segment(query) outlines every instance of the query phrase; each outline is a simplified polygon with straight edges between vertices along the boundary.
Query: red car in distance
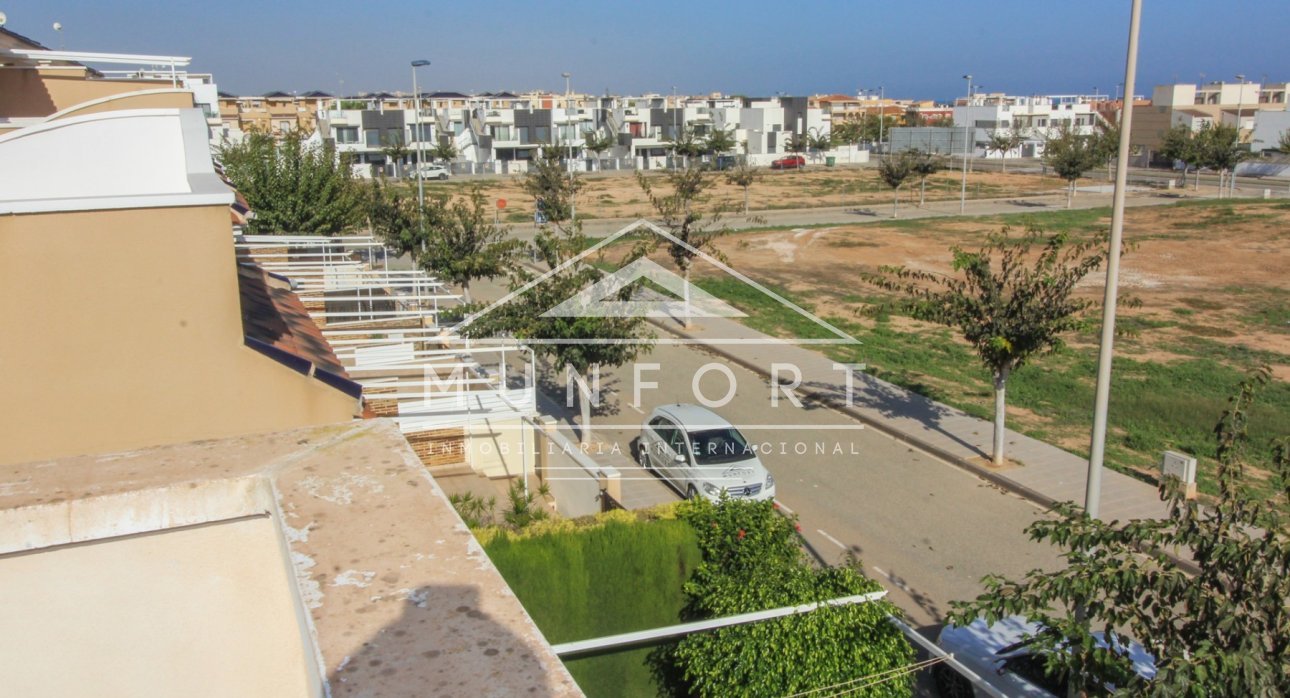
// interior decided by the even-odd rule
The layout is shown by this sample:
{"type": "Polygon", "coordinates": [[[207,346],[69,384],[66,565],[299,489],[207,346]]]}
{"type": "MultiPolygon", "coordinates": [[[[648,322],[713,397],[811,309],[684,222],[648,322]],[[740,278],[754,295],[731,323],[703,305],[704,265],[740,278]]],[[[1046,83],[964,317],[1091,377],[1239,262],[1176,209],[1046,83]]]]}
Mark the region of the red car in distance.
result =
{"type": "Polygon", "coordinates": [[[804,168],[806,164],[805,158],[800,155],[793,155],[777,159],[773,161],[770,167],[773,170],[780,170],[804,168]]]}

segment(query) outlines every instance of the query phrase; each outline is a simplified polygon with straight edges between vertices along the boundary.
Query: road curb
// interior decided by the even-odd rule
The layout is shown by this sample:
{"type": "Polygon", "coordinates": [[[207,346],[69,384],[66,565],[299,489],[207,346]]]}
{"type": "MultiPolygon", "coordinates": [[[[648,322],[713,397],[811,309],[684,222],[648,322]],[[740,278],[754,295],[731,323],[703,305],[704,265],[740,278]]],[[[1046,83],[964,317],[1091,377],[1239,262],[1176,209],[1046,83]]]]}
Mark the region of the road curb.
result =
{"type": "MultiPolygon", "coordinates": [[[[1060,501],[1034,489],[1021,484],[937,446],[926,442],[871,417],[850,406],[840,406],[829,395],[812,388],[799,387],[794,390],[816,403],[845,415],[898,441],[969,472],[1004,490],[1015,494],[1048,510],[1053,510],[1060,501]]],[[[665,332],[693,342],[731,362],[769,381],[771,377],[769,372],[757,364],[735,355],[671,325],[670,321],[649,317],[649,322],[665,332]]],[[[1165,555],[1186,572],[1196,575],[1202,570],[1193,562],[1165,550],[1165,555]]],[[[1143,550],[1143,554],[1151,554],[1151,550],[1143,550]]]]}

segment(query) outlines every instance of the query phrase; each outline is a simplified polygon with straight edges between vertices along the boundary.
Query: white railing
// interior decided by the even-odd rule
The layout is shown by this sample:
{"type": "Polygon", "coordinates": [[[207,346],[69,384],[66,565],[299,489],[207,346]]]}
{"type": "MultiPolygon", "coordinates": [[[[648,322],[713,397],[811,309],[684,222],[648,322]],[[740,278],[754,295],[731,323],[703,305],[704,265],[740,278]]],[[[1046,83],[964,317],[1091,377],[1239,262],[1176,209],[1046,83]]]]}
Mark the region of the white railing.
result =
{"type": "Polygon", "coordinates": [[[287,280],[318,326],[351,379],[364,387],[367,401],[395,401],[392,417],[405,433],[445,427],[464,427],[479,421],[517,420],[537,414],[533,351],[516,343],[476,346],[440,323],[442,312],[463,302],[445,283],[419,269],[391,270],[386,248],[373,236],[239,235],[234,245],[243,263],[250,263],[287,280]]]}

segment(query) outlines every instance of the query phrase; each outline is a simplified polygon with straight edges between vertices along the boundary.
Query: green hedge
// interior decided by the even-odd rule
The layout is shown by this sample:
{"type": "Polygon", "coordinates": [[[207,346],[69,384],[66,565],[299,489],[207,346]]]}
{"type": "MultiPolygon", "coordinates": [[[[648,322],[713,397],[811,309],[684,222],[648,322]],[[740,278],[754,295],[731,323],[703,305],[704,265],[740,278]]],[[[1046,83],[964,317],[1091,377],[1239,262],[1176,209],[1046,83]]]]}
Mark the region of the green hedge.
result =
{"type": "MultiPolygon", "coordinates": [[[[546,637],[552,644],[676,624],[685,600],[681,589],[701,560],[693,528],[675,519],[630,522],[620,515],[600,525],[577,528],[568,527],[524,536],[498,535],[484,541],[485,550],[546,637]]],[[[657,696],[659,692],[646,661],[650,651],[646,648],[566,661],[568,668],[587,696],[657,696]]]]}

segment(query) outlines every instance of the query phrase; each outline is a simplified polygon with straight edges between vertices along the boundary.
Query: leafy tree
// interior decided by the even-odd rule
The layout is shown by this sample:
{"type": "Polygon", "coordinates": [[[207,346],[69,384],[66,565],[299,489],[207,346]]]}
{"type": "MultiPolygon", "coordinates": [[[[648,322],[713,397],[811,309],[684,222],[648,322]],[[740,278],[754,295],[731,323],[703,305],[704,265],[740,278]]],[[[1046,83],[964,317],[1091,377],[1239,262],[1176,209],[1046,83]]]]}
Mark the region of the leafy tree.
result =
{"type": "Polygon", "coordinates": [[[911,150],[910,152],[912,175],[919,177],[920,190],[919,207],[923,206],[925,202],[925,185],[928,177],[946,168],[947,164],[944,156],[929,151],[911,150]]]}
{"type": "Polygon", "coordinates": [[[1007,228],[990,235],[980,249],[971,251],[952,246],[954,276],[950,276],[899,266],[883,266],[877,274],[863,274],[863,280],[903,296],[902,306],[915,318],[956,328],[971,345],[994,380],[995,408],[992,460],[996,466],[1004,464],[1006,385],[1011,374],[1034,357],[1056,351],[1064,345],[1062,334],[1085,327],[1086,313],[1094,302],[1073,296],[1077,282],[1100,267],[1107,255],[1106,234],[1072,242],[1065,233],[1046,234],[1035,228],[1017,237],[1007,228]]]}
{"type": "Polygon", "coordinates": [[[987,151],[999,153],[1001,157],[1002,171],[1006,173],[1007,154],[1023,145],[1025,141],[1025,136],[1019,129],[1013,128],[1006,129],[993,129],[989,131],[986,146],[987,151]]]}
{"type": "Polygon", "coordinates": [[[1277,495],[1271,500],[1249,494],[1246,487],[1247,415],[1259,388],[1271,378],[1264,368],[1242,383],[1216,426],[1218,500],[1207,507],[1189,500],[1177,478],[1165,477],[1159,488],[1170,514],[1162,519],[1105,522],[1091,518],[1072,502],[1057,506],[1058,519],[1041,519],[1026,529],[1032,539],[1062,547],[1067,564],[1059,570],[1029,572],[1018,582],[993,575],[984,580],[987,591],[972,602],[956,603],[951,620],[962,625],[981,615],[991,622],[1007,615],[1022,614],[1044,626],[1034,643],[1047,655],[1047,669],[1074,678],[1075,688],[1097,694],[1109,683],[1134,696],[1281,696],[1290,694],[1290,541],[1285,514],[1290,491],[1290,440],[1283,437],[1272,445],[1277,495]],[[1093,639],[1096,632],[1115,638],[1113,646],[1126,647],[1131,635],[1155,658],[1157,673],[1151,680],[1135,675],[1126,656],[1101,648],[1093,639]],[[1193,561],[1199,572],[1192,575],[1164,550],[1193,561]]]}
{"type": "Polygon", "coordinates": [[[402,177],[402,170],[405,160],[411,151],[404,141],[400,134],[392,133],[387,133],[382,139],[382,153],[395,165],[395,177],[402,177]]]}
{"type": "Polygon", "coordinates": [[[862,126],[864,140],[871,142],[878,142],[885,133],[889,133],[892,128],[896,126],[898,122],[896,118],[892,116],[879,115],[872,119],[863,119],[862,126]]]}
{"type": "MultiPolygon", "coordinates": [[[[887,617],[899,613],[889,601],[881,600],[861,604],[821,608],[807,613],[690,635],[651,654],[651,664],[673,693],[697,696],[748,696],[833,695],[824,689],[842,690],[854,696],[909,696],[913,690],[910,674],[902,671],[913,659],[912,647],[887,617]]],[[[686,620],[707,619],[785,606],[817,602],[878,591],[881,585],[864,576],[857,560],[846,566],[817,569],[807,561],[794,532],[795,522],[776,513],[773,502],[725,499],[716,504],[700,497],[681,504],[677,514],[697,532],[702,561],[684,588],[688,602],[683,612],[686,620]]]]}
{"type": "Polygon", "coordinates": [[[849,119],[832,124],[829,134],[834,145],[854,145],[859,143],[863,138],[862,123],[858,120],[849,119]]]}
{"type": "Polygon", "coordinates": [[[807,136],[807,140],[808,146],[814,153],[818,154],[830,149],[832,145],[832,136],[827,132],[822,132],[818,129],[814,129],[807,136]]]}
{"type": "Polygon", "coordinates": [[[733,130],[719,129],[715,129],[706,139],[704,143],[704,148],[707,153],[715,158],[738,147],[738,143],[734,136],[733,130]]]}
{"type": "Polygon", "coordinates": [[[672,171],[663,176],[670,189],[667,193],[657,192],[654,183],[642,172],[637,171],[637,181],[657,214],[661,224],[674,237],[675,241],[656,236],[650,236],[642,240],[632,251],[632,257],[640,257],[659,246],[664,246],[684,279],[684,317],[682,323],[685,328],[691,328],[690,289],[690,277],[693,260],[702,252],[725,262],[725,257],[715,245],[716,239],[730,232],[729,228],[720,224],[722,213],[719,209],[707,215],[695,209],[695,205],[703,200],[703,195],[714,183],[712,177],[700,167],[688,167],[682,170],[672,171]]]}
{"type": "MultiPolygon", "coordinates": [[[[1160,156],[1169,160],[1183,163],[1183,186],[1185,187],[1188,170],[1194,168],[1199,169],[1203,162],[1204,158],[1195,132],[1185,124],[1177,124],[1165,132],[1159,152],[1160,156]]],[[[1197,171],[1196,186],[1198,187],[1199,174],[1197,171]]]]}
{"type": "Polygon", "coordinates": [[[429,197],[420,217],[417,211],[417,197],[408,195],[405,190],[387,185],[383,177],[377,177],[368,192],[367,211],[368,222],[373,232],[385,246],[394,250],[400,256],[407,254],[413,255],[427,248],[427,231],[438,226],[437,218],[444,210],[446,203],[441,195],[429,197]]]}
{"type": "Polygon", "coordinates": [[[528,171],[519,184],[524,192],[533,197],[536,206],[543,214],[549,223],[562,229],[569,227],[573,222],[574,205],[577,195],[585,186],[585,181],[574,173],[566,171],[563,154],[558,147],[544,147],[538,156],[531,163],[528,171]]]}
{"type": "Polygon", "coordinates": [[[1097,139],[1079,133],[1067,124],[1063,124],[1046,141],[1043,159],[1059,176],[1067,181],[1067,208],[1072,207],[1077,179],[1099,164],[1101,157],[1097,139]]]}
{"type": "Polygon", "coordinates": [[[693,129],[687,125],[683,125],[678,133],[672,137],[663,139],[670,143],[674,155],[682,158],[683,165],[688,167],[689,159],[703,154],[706,146],[705,142],[697,136],[693,129]]]}
{"type": "Polygon", "coordinates": [[[784,146],[786,151],[799,154],[807,152],[810,145],[809,138],[804,134],[790,134],[789,138],[785,141],[784,146]]]}
{"type": "Polygon", "coordinates": [[[441,137],[438,142],[434,146],[430,148],[428,152],[431,158],[441,160],[447,163],[453,162],[459,155],[459,151],[454,141],[449,137],[441,137]]]}
{"type": "Polygon", "coordinates": [[[763,175],[762,170],[751,165],[744,156],[730,169],[725,174],[726,181],[730,184],[741,187],[743,191],[743,212],[746,216],[749,212],[749,191],[751,186],[761,179],[763,175]]]}
{"type": "Polygon", "coordinates": [[[1099,120],[1095,137],[1097,150],[1106,169],[1108,182],[1112,176],[1112,164],[1117,158],[1120,144],[1121,132],[1119,125],[1099,120]]]}
{"type": "Polygon", "coordinates": [[[893,190],[893,218],[898,217],[898,211],[899,189],[909,177],[914,175],[914,156],[910,154],[914,151],[903,151],[903,152],[886,157],[881,160],[878,167],[878,173],[883,182],[893,190]]]}
{"type": "Polygon", "coordinates": [[[1197,134],[1197,145],[1201,155],[1203,165],[1219,171],[1219,181],[1220,199],[1223,195],[1224,188],[1228,173],[1234,173],[1237,164],[1249,157],[1249,152],[1239,143],[1239,133],[1237,127],[1224,124],[1209,124],[1197,134]]]}
{"type": "Polygon", "coordinates": [[[940,116],[931,119],[927,119],[925,125],[931,127],[954,127],[953,118],[950,116],[940,116]]]}
{"type": "Polygon", "coordinates": [[[593,129],[588,129],[583,132],[584,138],[584,143],[587,150],[595,154],[598,160],[602,157],[604,153],[610,150],[614,147],[616,141],[611,134],[603,134],[593,129]]]}
{"type": "Polygon", "coordinates": [[[332,235],[349,231],[360,223],[364,212],[364,192],[352,176],[349,157],[338,155],[331,144],[311,144],[300,132],[293,130],[278,140],[266,133],[250,132],[240,143],[221,146],[219,154],[228,178],[243,195],[256,215],[247,223],[249,232],[257,234],[299,234],[332,235]]]}
{"type": "MultiPolygon", "coordinates": [[[[552,226],[538,231],[535,242],[538,254],[551,271],[511,301],[467,318],[458,328],[463,335],[474,338],[509,336],[528,343],[538,355],[548,358],[558,371],[576,374],[582,422],[581,438],[585,441],[589,434],[591,393],[585,375],[600,366],[618,366],[632,360],[651,344],[651,338],[641,317],[546,316],[546,312],[575,296],[604,276],[598,269],[575,260],[590,244],[572,210],[573,197],[585,184],[579,176],[564,171],[559,154],[553,149],[544,149],[521,181],[521,187],[538,202],[552,226]]],[[[519,291],[537,278],[533,273],[520,265],[512,265],[510,290],[519,291]]]]}
{"type": "Polygon", "coordinates": [[[460,199],[450,204],[437,200],[444,209],[440,215],[435,216],[435,225],[429,229],[427,250],[419,256],[418,263],[424,269],[448,281],[461,285],[465,303],[471,303],[470,284],[475,279],[494,278],[508,274],[523,246],[523,242],[508,238],[508,230],[491,222],[491,211],[481,185],[476,184],[470,188],[464,200],[460,199]]]}

